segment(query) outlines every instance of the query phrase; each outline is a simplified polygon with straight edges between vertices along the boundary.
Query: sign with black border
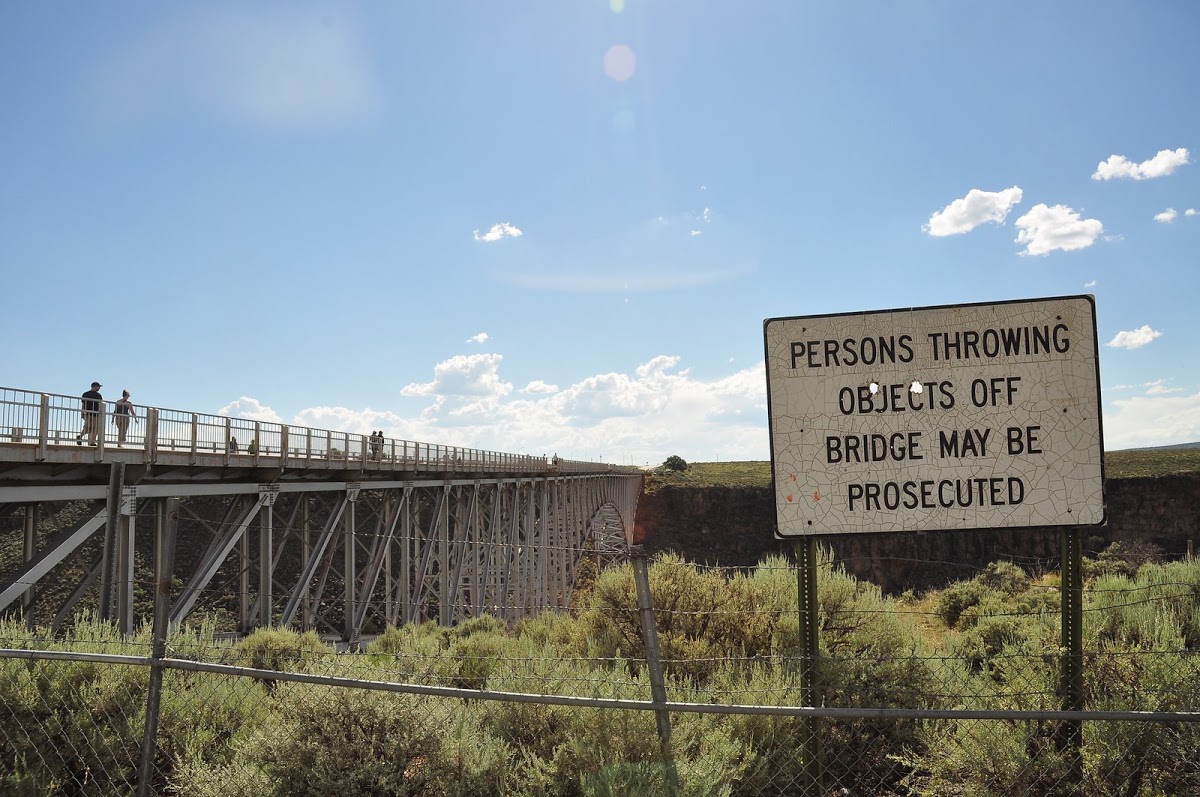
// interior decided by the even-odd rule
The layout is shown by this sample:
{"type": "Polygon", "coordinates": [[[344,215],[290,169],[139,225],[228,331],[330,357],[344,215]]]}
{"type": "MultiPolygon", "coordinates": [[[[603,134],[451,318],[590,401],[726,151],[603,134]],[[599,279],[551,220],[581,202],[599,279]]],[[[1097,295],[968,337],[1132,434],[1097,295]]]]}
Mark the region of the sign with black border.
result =
{"type": "Polygon", "coordinates": [[[1027,300],[765,319],[764,336],[771,452],[778,539],[829,534],[1099,525],[1105,522],[1103,451],[1095,297],[1083,295],[1027,300]]]}

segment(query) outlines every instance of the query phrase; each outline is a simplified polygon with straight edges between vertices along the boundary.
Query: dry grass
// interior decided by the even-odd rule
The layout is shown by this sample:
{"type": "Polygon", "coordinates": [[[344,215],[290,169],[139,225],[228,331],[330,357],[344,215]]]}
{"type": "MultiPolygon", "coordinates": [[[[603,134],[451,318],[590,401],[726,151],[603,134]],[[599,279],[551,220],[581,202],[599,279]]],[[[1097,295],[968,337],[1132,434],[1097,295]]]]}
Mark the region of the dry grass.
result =
{"type": "MultiPolygon", "coordinates": [[[[658,469],[647,474],[647,488],[651,490],[660,485],[743,487],[769,488],[771,484],[770,462],[765,461],[740,461],[736,462],[692,462],[686,471],[680,473],[658,469]]],[[[1112,478],[1153,477],[1184,473],[1200,472],[1200,447],[1175,449],[1129,450],[1107,452],[1105,456],[1106,476],[1112,478]]]]}
{"type": "Polygon", "coordinates": [[[1150,477],[1193,472],[1200,472],[1200,447],[1190,448],[1138,450],[1128,450],[1107,452],[1105,456],[1106,476],[1110,478],[1150,477]]]}
{"type": "Polygon", "coordinates": [[[730,487],[748,487],[769,488],[771,484],[770,462],[764,461],[743,461],[739,462],[692,462],[684,473],[657,469],[647,476],[647,489],[660,485],[681,485],[703,487],[713,486],[730,487]]]}

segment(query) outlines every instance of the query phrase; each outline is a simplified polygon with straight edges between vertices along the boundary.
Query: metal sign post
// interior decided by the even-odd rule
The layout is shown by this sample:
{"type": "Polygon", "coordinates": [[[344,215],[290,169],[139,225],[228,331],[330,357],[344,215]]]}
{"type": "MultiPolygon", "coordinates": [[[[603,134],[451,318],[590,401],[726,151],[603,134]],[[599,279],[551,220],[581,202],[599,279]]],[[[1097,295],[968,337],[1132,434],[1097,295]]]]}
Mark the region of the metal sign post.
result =
{"type": "MultiPolygon", "coordinates": [[[[1061,529],[1062,562],[1061,567],[1061,615],[1062,653],[1060,690],[1063,710],[1084,711],[1082,626],[1083,622],[1082,599],[1082,533],[1078,527],[1061,529]]],[[[1078,783],[1082,777],[1082,722],[1077,720],[1063,721],[1059,729],[1059,746],[1069,757],[1071,782],[1078,783]]]]}
{"type": "MultiPolygon", "coordinates": [[[[1065,709],[1083,709],[1081,527],[1105,523],[1103,456],[1095,302],[1092,296],[1068,296],[1033,300],[768,319],[763,323],[777,539],[796,539],[804,706],[818,704],[817,659],[816,535],[1058,526],[1063,528],[1063,639],[1062,694],[1065,709]]],[[[810,717],[805,750],[805,794],[820,794],[820,726],[810,717]]],[[[1075,750],[1072,771],[1078,772],[1081,728],[1077,721],[1060,729],[1062,748],[1075,750]]]]}
{"type": "MultiPolygon", "coordinates": [[[[817,579],[817,550],[815,538],[810,536],[797,541],[795,547],[797,563],[798,592],[800,604],[799,619],[800,623],[801,701],[803,706],[814,707],[819,705],[819,687],[817,680],[819,649],[817,579]]],[[[809,716],[804,718],[803,755],[803,773],[802,793],[806,795],[821,795],[823,779],[821,722],[819,717],[809,716]]]]}

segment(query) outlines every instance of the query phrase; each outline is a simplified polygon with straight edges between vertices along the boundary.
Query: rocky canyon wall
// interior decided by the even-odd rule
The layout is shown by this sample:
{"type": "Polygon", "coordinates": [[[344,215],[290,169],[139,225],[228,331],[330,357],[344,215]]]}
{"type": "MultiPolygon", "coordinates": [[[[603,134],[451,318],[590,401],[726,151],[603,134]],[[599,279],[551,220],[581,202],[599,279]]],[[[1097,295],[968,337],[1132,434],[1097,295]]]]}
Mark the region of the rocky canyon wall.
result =
{"type": "MultiPolygon", "coordinates": [[[[888,593],[940,586],[950,580],[971,575],[979,568],[996,559],[1014,560],[1032,571],[1058,569],[1060,532],[1056,527],[1031,529],[958,532],[840,535],[818,538],[851,573],[880,585],[888,593]]],[[[791,554],[792,542],[773,539],[774,507],[770,488],[735,488],[663,486],[639,499],[634,539],[651,552],[674,551],[692,562],[749,567],[772,553],[791,554]]],[[[1181,556],[1187,549],[1187,541],[1200,537],[1200,473],[1148,478],[1111,479],[1106,484],[1107,525],[1087,528],[1084,537],[1085,552],[1095,554],[1114,541],[1143,540],[1157,544],[1171,557],[1181,556]]]]}

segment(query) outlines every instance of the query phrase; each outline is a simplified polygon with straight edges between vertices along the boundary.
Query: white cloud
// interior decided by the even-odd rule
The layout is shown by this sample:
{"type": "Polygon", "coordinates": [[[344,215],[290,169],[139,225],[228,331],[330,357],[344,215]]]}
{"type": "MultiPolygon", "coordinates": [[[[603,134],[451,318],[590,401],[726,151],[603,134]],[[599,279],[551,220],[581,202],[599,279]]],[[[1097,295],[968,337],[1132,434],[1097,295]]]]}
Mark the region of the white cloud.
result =
{"type": "Polygon", "coordinates": [[[413,439],[411,433],[420,429],[412,423],[391,411],[381,411],[369,409],[357,410],[344,407],[321,407],[303,409],[294,417],[293,424],[314,428],[363,434],[379,429],[389,430],[388,435],[402,439],[413,439]]]}
{"type": "Polygon", "coordinates": [[[480,233],[478,229],[474,231],[473,236],[475,241],[486,242],[493,242],[498,241],[504,238],[512,238],[521,237],[523,234],[522,230],[507,222],[502,222],[494,225],[485,233],[480,233]]]}
{"type": "Polygon", "coordinates": [[[1085,283],[1083,287],[1088,288],[1094,287],[1098,284],[1097,281],[1093,279],[1085,283]]]}
{"type": "Polygon", "coordinates": [[[1106,160],[1098,164],[1096,172],[1092,176],[1093,180],[1125,179],[1144,180],[1170,175],[1180,167],[1190,162],[1188,149],[1184,148],[1173,150],[1161,150],[1151,159],[1138,163],[1132,162],[1122,155],[1112,155],[1106,160]]]}
{"type": "Polygon", "coordinates": [[[1165,379],[1159,379],[1145,384],[1146,391],[1146,395],[1150,396],[1167,395],[1175,393],[1182,392],[1183,388],[1174,388],[1168,387],[1165,379]]]}
{"type": "Polygon", "coordinates": [[[1161,223],[1171,223],[1177,218],[1178,214],[1174,208],[1169,208],[1155,215],[1154,220],[1161,223]]]}
{"type": "Polygon", "coordinates": [[[1111,401],[1116,410],[1104,414],[1104,425],[1105,447],[1110,450],[1123,448],[1166,445],[1200,441],[1200,392],[1183,396],[1175,395],[1169,396],[1152,394],[1149,390],[1146,395],[1111,401]]]}
{"type": "Polygon", "coordinates": [[[699,236],[703,234],[701,230],[691,230],[689,234],[691,235],[689,236],[695,237],[699,236]]]}
{"type": "Polygon", "coordinates": [[[1144,391],[1145,395],[1152,396],[1173,394],[1174,393],[1183,392],[1183,388],[1177,388],[1167,387],[1167,379],[1160,379],[1138,384],[1120,384],[1112,386],[1106,389],[1110,391],[1117,390],[1137,390],[1144,391]]]}
{"type": "Polygon", "coordinates": [[[559,391],[558,385],[548,384],[541,380],[533,380],[524,387],[521,392],[527,394],[544,394],[555,393],[559,391]]]}
{"type": "Polygon", "coordinates": [[[364,432],[381,427],[389,437],[512,452],[558,454],[568,458],[656,464],[673,453],[688,459],[761,460],[769,456],[764,371],[761,363],[721,378],[702,380],[679,368],[678,356],[656,356],[628,373],[615,372],[589,376],[563,389],[536,379],[514,394],[499,376],[500,356],[470,358],[456,357],[437,365],[433,382],[406,387],[405,395],[429,400],[416,417],[405,420],[392,413],[321,407],[302,411],[295,422],[326,428],[364,432]]]}
{"type": "Polygon", "coordinates": [[[368,63],[366,48],[353,22],[335,12],[310,13],[288,5],[233,5],[220,9],[207,4],[176,12],[167,23],[128,43],[95,69],[96,83],[93,98],[98,115],[107,123],[132,124],[152,115],[179,113],[219,118],[238,124],[271,129],[326,127],[362,119],[375,111],[380,93],[368,63]]]}
{"type": "Polygon", "coordinates": [[[271,408],[262,404],[256,399],[247,396],[243,396],[238,399],[226,405],[217,411],[218,415],[244,419],[278,423],[283,423],[283,418],[271,408]]]}
{"type": "Polygon", "coordinates": [[[1120,331],[1106,345],[1113,348],[1134,349],[1140,348],[1148,344],[1162,335],[1162,331],[1154,330],[1147,324],[1137,329],[1129,331],[1120,331]]]}
{"type": "Polygon", "coordinates": [[[1093,244],[1103,230],[1103,224],[1095,219],[1081,219],[1079,214],[1065,205],[1048,206],[1040,203],[1014,222],[1020,230],[1015,242],[1027,245],[1021,255],[1043,255],[1056,250],[1070,251],[1085,248],[1093,244]]]}
{"type": "Polygon", "coordinates": [[[473,343],[477,343],[481,344],[485,342],[490,338],[487,332],[482,332],[468,338],[466,342],[473,343]]]}
{"type": "Polygon", "coordinates": [[[1191,217],[1197,215],[1197,210],[1193,208],[1188,208],[1185,212],[1185,216],[1191,217]]]}
{"type": "Polygon", "coordinates": [[[941,211],[932,214],[927,224],[922,226],[922,230],[935,237],[941,237],[969,232],[982,224],[989,222],[1002,223],[1013,206],[1021,202],[1023,195],[1022,189],[1016,186],[996,192],[989,192],[978,189],[971,189],[965,197],[953,201],[941,211]]]}
{"type": "Polygon", "coordinates": [[[706,207],[702,211],[702,220],[706,223],[711,223],[711,212],[710,208],[706,207]]]}
{"type": "MultiPolygon", "coordinates": [[[[435,369],[434,388],[409,394],[429,399],[425,407],[406,418],[392,411],[338,407],[314,407],[300,411],[292,422],[301,425],[363,434],[379,428],[390,438],[500,451],[637,464],[657,464],[673,453],[687,460],[766,460],[769,454],[764,367],[762,362],[718,378],[700,379],[681,367],[680,357],[663,355],[652,358],[629,373],[615,372],[586,377],[562,390],[536,379],[517,393],[500,388],[499,357],[475,367],[494,386],[465,396],[446,372],[461,374],[472,369],[454,358],[435,369]]],[[[1165,385],[1165,379],[1136,386],[1143,394],[1113,401],[1105,413],[1104,428],[1107,449],[1200,441],[1200,392],[1188,397],[1165,385]]],[[[244,396],[225,409],[262,410],[270,421],[279,419],[255,400],[244,396]]]]}
{"type": "Polygon", "coordinates": [[[497,374],[503,356],[498,354],[477,354],[473,355],[457,355],[436,365],[434,369],[434,380],[427,383],[412,383],[401,389],[401,396],[499,397],[508,394],[512,389],[511,383],[503,382],[497,374]]]}

